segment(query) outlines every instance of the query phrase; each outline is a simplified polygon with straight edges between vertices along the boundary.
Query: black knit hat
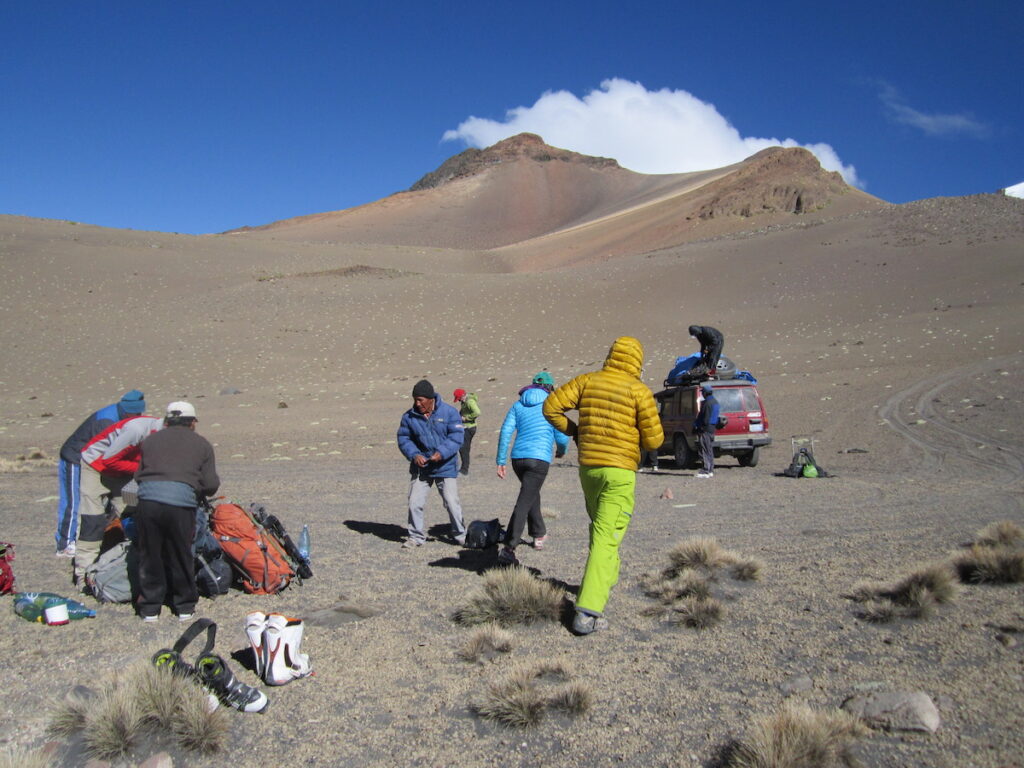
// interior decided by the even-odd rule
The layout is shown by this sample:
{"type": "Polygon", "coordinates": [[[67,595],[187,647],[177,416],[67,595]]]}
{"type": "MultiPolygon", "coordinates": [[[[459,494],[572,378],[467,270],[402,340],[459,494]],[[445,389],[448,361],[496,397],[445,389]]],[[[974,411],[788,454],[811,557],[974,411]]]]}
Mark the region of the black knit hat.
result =
{"type": "Polygon", "coordinates": [[[422,379],[415,384],[412,391],[412,397],[416,397],[435,398],[435,391],[432,384],[427,379],[422,379]]]}

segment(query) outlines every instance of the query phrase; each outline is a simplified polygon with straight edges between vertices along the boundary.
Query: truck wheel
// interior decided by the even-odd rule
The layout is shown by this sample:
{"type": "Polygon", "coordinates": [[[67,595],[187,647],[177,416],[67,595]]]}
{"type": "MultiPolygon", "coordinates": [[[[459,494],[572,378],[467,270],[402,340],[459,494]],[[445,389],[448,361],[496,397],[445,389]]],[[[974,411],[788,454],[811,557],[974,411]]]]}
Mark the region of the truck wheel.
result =
{"type": "Polygon", "coordinates": [[[684,435],[678,433],[674,438],[673,444],[675,461],[677,469],[686,469],[693,465],[695,454],[690,448],[684,435]]]}
{"type": "Polygon", "coordinates": [[[738,455],[738,459],[740,466],[747,467],[754,467],[758,464],[759,458],[760,447],[755,447],[750,451],[738,455]]]}
{"type": "Polygon", "coordinates": [[[729,379],[734,377],[737,371],[737,367],[733,361],[729,358],[727,356],[721,355],[716,368],[716,374],[719,379],[729,379]]]}

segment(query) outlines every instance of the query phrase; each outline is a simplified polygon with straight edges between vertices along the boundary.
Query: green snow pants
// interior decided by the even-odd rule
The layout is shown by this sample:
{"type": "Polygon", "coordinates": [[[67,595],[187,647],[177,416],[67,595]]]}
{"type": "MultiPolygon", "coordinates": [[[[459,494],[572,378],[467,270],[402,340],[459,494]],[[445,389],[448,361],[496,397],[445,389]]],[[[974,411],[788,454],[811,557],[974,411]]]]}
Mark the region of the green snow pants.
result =
{"type": "Polygon", "coordinates": [[[618,581],[620,565],[619,548],[633,514],[636,475],[634,471],[613,467],[588,467],[580,466],[579,476],[586,503],[587,512],[591,520],[589,531],[589,552],[584,574],[576,604],[577,609],[596,615],[603,613],[611,589],[618,581]]]}

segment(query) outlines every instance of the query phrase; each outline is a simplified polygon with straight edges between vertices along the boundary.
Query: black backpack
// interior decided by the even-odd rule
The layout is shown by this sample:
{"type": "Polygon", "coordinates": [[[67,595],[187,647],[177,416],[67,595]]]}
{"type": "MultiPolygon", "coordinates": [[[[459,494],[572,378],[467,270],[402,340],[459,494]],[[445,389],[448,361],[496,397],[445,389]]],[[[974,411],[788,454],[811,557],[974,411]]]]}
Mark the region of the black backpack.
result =
{"type": "Polygon", "coordinates": [[[801,447],[794,454],[791,463],[782,473],[784,476],[793,478],[810,477],[827,477],[828,473],[816,462],[810,448],[805,447],[801,447]]]}
{"type": "Polygon", "coordinates": [[[468,525],[465,540],[465,547],[475,549],[485,549],[498,543],[502,538],[503,533],[499,520],[496,518],[489,521],[473,521],[468,525]]]}
{"type": "Polygon", "coordinates": [[[204,501],[196,508],[195,531],[193,542],[193,549],[196,583],[199,594],[204,597],[214,597],[228,593],[232,581],[231,566],[224,557],[220,545],[210,529],[208,504],[204,501]]]}

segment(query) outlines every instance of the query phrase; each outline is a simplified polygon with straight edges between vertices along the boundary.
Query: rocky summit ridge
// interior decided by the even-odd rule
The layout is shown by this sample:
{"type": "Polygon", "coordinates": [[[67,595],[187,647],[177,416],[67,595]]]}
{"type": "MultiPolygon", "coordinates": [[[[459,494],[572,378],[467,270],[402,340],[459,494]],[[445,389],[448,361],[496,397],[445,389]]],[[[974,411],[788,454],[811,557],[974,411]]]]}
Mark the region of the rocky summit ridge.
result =
{"type": "Polygon", "coordinates": [[[450,158],[435,170],[423,176],[409,188],[410,192],[436,188],[456,179],[470,177],[498,164],[522,160],[530,160],[538,162],[549,162],[556,161],[576,164],[592,168],[621,168],[616,160],[609,158],[590,156],[550,146],[538,135],[531,133],[520,133],[484,149],[470,148],[450,158]]]}

